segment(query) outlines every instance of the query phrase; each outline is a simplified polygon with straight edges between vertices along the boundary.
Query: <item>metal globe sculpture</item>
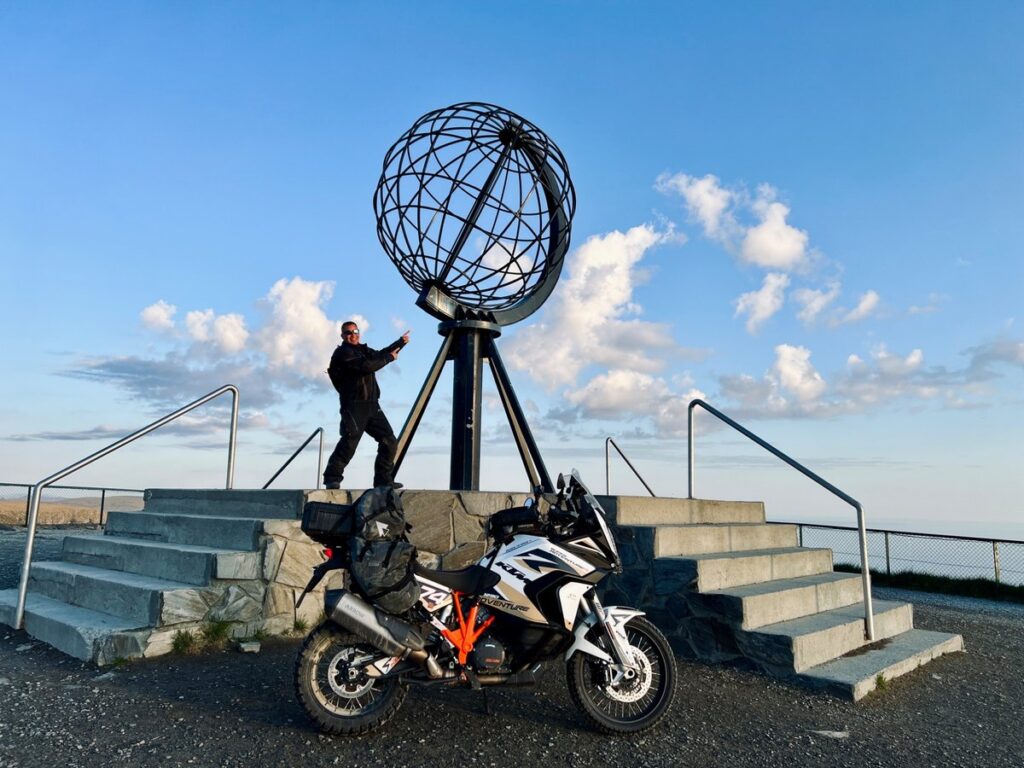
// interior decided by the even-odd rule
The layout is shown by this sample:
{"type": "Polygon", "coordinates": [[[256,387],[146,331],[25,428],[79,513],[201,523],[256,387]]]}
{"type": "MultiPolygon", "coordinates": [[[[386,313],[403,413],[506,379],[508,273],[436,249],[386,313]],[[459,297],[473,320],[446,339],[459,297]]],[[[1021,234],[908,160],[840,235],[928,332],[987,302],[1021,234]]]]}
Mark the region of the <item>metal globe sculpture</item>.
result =
{"type": "Polygon", "coordinates": [[[407,283],[418,293],[417,304],[438,319],[443,342],[399,436],[394,465],[398,470],[447,360],[454,360],[450,489],[478,490],[480,472],[482,361],[487,360],[531,485],[550,491],[553,487],[495,343],[502,327],[523,319],[540,307],[556,285],[569,245],[575,195],[564,156],[550,139],[531,122],[500,106],[468,102],[433,111],[419,118],[387,152],[374,198],[378,240],[407,283]]]}
{"type": "Polygon", "coordinates": [[[484,103],[462,103],[428,113],[415,122],[387,152],[374,200],[378,239],[406,282],[419,294],[418,304],[441,320],[469,314],[486,315],[501,326],[516,322],[536,310],[550,293],[558,279],[569,243],[575,196],[564,157],[556,145],[534,124],[507,109],[484,103]]]}

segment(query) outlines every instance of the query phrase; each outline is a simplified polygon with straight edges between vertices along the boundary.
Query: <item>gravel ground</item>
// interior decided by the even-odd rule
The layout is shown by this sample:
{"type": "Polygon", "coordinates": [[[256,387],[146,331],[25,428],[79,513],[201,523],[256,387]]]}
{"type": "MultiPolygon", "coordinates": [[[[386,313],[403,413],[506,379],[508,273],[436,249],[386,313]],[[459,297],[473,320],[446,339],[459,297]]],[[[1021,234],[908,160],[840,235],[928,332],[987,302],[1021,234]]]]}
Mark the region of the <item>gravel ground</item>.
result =
{"type": "MultiPolygon", "coordinates": [[[[228,651],[192,657],[168,657],[133,662],[117,669],[101,669],[64,656],[22,633],[0,628],[0,766],[187,766],[309,765],[412,766],[520,765],[529,760],[573,766],[637,765],[810,766],[1024,766],[1024,679],[1024,606],[879,589],[877,596],[913,600],[917,627],[963,633],[969,653],[944,657],[898,680],[856,705],[738,669],[679,662],[680,683],[674,707],[658,729],[633,739],[604,737],[590,730],[571,704],[560,665],[550,665],[536,689],[491,689],[492,717],[484,715],[481,694],[463,690],[413,689],[397,716],[381,732],[358,739],[327,738],[315,732],[295,699],[291,677],[298,641],[268,641],[258,656],[228,651]]],[[[49,531],[39,545],[57,549],[63,530],[49,531]]],[[[0,550],[8,537],[0,532],[0,550]]]]}

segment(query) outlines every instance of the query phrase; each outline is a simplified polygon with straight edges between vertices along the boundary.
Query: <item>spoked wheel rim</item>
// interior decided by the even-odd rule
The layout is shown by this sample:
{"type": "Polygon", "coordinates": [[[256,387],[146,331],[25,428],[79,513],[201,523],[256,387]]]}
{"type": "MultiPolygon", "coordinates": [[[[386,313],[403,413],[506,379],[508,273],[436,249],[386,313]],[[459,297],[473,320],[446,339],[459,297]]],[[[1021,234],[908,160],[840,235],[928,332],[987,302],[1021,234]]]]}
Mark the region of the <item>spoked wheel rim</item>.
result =
{"type": "Polygon", "coordinates": [[[313,667],[312,691],[320,705],[333,714],[340,717],[356,717],[372,712],[385,704],[389,690],[397,682],[390,679],[369,677],[365,671],[366,662],[359,666],[359,659],[371,659],[380,652],[368,646],[351,646],[333,639],[314,654],[313,667]]]}
{"type": "Polygon", "coordinates": [[[628,624],[626,630],[630,652],[638,668],[635,675],[618,679],[610,666],[596,661],[588,663],[581,680],[580,693],[587,698],[593,707],[608,718],[622,724],[640,722],[650,715],[670,692],[664,680],[668,661],[649,635],[628,624]]]}

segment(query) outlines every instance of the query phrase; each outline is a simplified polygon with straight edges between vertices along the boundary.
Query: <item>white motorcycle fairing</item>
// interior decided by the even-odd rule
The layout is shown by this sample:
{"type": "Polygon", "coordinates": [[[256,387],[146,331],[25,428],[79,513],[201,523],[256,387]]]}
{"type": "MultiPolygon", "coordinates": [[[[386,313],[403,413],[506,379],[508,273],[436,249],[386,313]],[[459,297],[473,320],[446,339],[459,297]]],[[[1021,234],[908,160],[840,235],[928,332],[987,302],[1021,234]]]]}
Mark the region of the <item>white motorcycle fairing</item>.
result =
{"type": "MultiPolygon", "coordinates": [[[[592,612],[576,625],[573,631],[574,641],[565,653],[564,658],[568,661],[574,653],[581,652],[595,657],[603,661],[614,664],[616,660],[608,653],[586,639],[586,635],[598,622],[598,617],[596,613],[592,612]]],[[[603,608],[607,619],[618,639],[624,646],[628,646],[628,642],[624,627],[629,620],[637,616],[644,616],[644,612],[629,607],[615,606],[608,606],[603,608]]]]}

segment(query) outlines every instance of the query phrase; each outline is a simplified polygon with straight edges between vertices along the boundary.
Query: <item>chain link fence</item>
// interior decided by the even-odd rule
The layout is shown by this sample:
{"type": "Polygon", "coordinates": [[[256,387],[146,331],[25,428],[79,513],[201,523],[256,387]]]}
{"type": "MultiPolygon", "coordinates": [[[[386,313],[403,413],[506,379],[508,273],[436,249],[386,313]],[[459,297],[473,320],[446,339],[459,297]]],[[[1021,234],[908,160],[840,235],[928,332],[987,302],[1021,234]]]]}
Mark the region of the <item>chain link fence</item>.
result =
{"type": "MultiPolygon", "coordinates": [[[[144,505],[142,489],[78,486],[62,486],[54,485],[43,489],[40,501],[38,524],[43,525],[92,524],[103,525],[109,511],[141,511],[144,505]]],[[[0,483],[0,525],[26,526],[32,485],[12,483],[0,483]]]]}
{"type": "MultiPolygon", "coordinates": [[[[876,529],[867,529],[868,552],[871,570],[891,574],[910,572],[963,579],[982,578],[1013,586],[1024,585],[1024,541],[969,537],[876,529]]],[[[800,546],[832,549],[835,564],[860,567],[858,530],[854,527],[789,523],[798,526],[800,546]]]]}

